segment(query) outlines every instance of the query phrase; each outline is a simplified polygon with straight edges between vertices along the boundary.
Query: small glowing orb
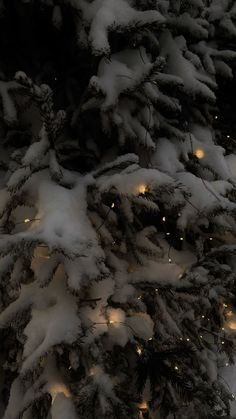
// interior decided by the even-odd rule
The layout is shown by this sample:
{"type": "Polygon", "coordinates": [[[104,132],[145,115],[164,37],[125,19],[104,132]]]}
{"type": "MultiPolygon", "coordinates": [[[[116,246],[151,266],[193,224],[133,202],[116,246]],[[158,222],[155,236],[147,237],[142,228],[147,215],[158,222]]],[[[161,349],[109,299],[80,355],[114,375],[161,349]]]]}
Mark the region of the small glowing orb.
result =
{"type": "Polygon", "coordinates": [[[142,352],[142,350],[139,346],[138,348],[137,346],[136,351],[139,356],[141,356],[142,352]]]}
{"type": "Polygon", "coordinates": [[[194,154],[198,159],[202,159],[205,155],[204,150],[202,149],[196,149],[194,153],[194,154]]]}
{"type": "Polygon", "coordinates": [[[142,401],[142,402],[138,404],[139,411],[140,410],[147,410],[148,409],[148,405],[146,401],[142,401]]]}
{"type": "Polygon", "coordinates": [[[51,385],[49,389],[50,395],[51,393],[52,401],[52,405],[57,395],[61,393],[64,394],[65,397],[69,398],[71,396],[69,391],[67,387],[62,383],[56,383],[52,385],[51,385]]]}
{"type": "Polygon", "coordinates": [[[145,194],[146,190],[147,189],[145,184],[140,184],[137,188],[138,194],[145,194]]]}

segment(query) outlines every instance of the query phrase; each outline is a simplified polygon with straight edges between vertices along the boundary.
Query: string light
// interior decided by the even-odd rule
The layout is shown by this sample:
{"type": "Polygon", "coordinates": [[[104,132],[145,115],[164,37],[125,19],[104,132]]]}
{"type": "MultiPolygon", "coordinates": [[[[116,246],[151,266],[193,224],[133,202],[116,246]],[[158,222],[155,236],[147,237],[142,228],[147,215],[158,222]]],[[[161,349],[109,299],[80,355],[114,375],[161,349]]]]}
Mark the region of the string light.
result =
{"type": "Polygon", "coordinates": [[[214,239],[211,237],[208,239],[211,241],[214,239]]]}
{"type": "Polygon", "coordinates": [[[52,405],[56,397],[59,393],[63,393],[65,397],[69,398],[71,396],[69,391],[67,387],[63,384],[61,383],[57,383],[50,386],[49,391],[51,395],[52,399],[52,405]]]}
{"type": "Polygon", "coordinates": [[[172,261],[172,259],[170,258],[168,260],[170,264],[172,261]]]}
{"type": "Polygon", "coordinates": [[[190,339],[188,338],[185,340],[190,341],[190,339]]]}
{"type": "Polygon", "coordinates": [[[223,327],[220,329],[223,331],[226,329],[223,327]]]}
{"type": "Polygon", "coordinates": [[[218,115],[215,115],[214,118],[216,121],[218,119],[218,115]]]}
{"type": "Polygon", "coordinates": [[[182,237],[180,237],[180,241],[183,241],[185,239],[182,237]]]}
{"type": "Polygon", "coordinates": [[[151,337],[147,340],[152,341],[154,339],[151,337]]]}
{"type": "Polygon", "coordinates": [[[234,393],[233,395],[232,393],[232,398],[235,399],[234,393]]]}
{"type": "Polygon", "coordinates": [[[203,315],[200,317],[205,318],[205,316],[203,315]]]}
{"type": "Polygon", "coordinates": [[[204,150],[199,148],[200,149],[196,149],[194,153],[194,154],[198,159],[202,159],[205,155],[205,154],[204,150]]]}
{"type": "Polygon", "coordinates": [[[178,366],[175,366],[174,368],[175,370],[179,370],[178,366]]]}
{"type": "Polygon", "coordinates": [[[114,324],[115,322],[113,320],[109,320],[108,323],[109,324],[114,324]]]}
{"type": "Polygon", "coordinates": [[[180,340],[183,341],[183,339],[184,338],[180,337],[180,340]]]}
{"type": "Polygon", "coordinates": [[[146,401],[142,401],[142,402],[138,404],[138,409],[142,411],[148,410],[148,405],[146,401]]]}
{"type": "Polygon", "coordinates": [[[203,337],[201,334],[200,336],[201,340],[203,337]]]}
{"type": "Polygon", "coordinates": [[[223,341],[221,341],[221,344],[224,345],[226,343],[223,341]]]}
{"type": "Polygon", "coordinates": [[[227,135],[227,138],[230,138],[230,135],[227,135]]]}
{"type": "Polygon", "coordinates": [[[139,345],[136,349],[137,354],[140,356],[142,355],[142,350],[140,346],[139,345]]]}
{"type": "Polygon", "coordinates": [[[229,365],[228,361],[225,365],[227,368],[229,365]]]}
{"type": "Polygon", "coordinates": [[[95,368],[92,367],[89,371],[88,375],[90,376],[94,376],[95,374],[95,368]]]}
{"type": "Polygon", "coordinates": [[[145,194],[146,190],[146,185],[144,184],[142,184],[138,186],[138,193],[141,194],[145,194]]]}
{"type": "Polygon", "coordinates": [[[142,296],[140,296],[139,295],[138,300],[141,300],[142,296]]]}
{"type": "Polygon", "coordinates": [[[227,308],[229,306],[227,304],[223,303],[223,307],[227,308]]]}
{"type": "Polygon", "coordinates": [[[156,294],[158,292],[158,288],[156,288],[155,290],[156,294]]]}
{"type": "Polygon", "coordinates": [[[115,207],[115,203],[112,203],[111,206],[111,208],[114,208],[115,207]]]}
{"type": "Polygon", "coordinates": [[[162,221],[165,222],[166,221],[166,217],[164,217],[166,216],[162,217],[162,221]]]}
{"type": "Polygon", "coordinates": [[[24,223],[29,223],[30,221],[30,219],[26,218],[24,221],[24,223]]]}
{"type": "Polygon", "coordinates": [[[167,232],[166,235],[169,236],[170,234],[170,232],[167,232]]]}

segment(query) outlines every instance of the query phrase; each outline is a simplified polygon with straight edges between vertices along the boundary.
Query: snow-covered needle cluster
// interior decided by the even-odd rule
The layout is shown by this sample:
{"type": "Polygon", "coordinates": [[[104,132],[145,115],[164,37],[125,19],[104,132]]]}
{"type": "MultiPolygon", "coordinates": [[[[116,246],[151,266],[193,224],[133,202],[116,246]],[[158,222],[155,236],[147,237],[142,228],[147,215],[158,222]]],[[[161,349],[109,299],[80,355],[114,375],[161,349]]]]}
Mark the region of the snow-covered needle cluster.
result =
{"type": "Polygon", "coordinates": [[[236,287],[236,146],[224,147],[217,100],[218,91],[232,79],[236,61],[236,2],[230,0],[42,0],[15,0],[14,5],[1,1],[0,25],[10,34],[13,24],[23,32],[19,40],[11,33],[7,42],[0,45],[0,54],[3,64],[0,69],[1,131],[0,214],[0,333],[1,343],[0,414],[3,419],[127,419],[150,418],[203,419],[230,418],[230,403],[234,397],[221,377],[221,366],[232,364],[235,347],[234,294],[236,287]]]}

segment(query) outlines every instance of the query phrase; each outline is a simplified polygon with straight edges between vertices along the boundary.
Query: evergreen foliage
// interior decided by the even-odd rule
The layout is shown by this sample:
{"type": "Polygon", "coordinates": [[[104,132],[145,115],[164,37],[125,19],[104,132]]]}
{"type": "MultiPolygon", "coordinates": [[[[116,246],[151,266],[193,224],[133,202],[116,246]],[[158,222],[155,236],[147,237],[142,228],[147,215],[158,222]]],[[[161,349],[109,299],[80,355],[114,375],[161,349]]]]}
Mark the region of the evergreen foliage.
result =
{"type": "Polygon", "coordinates": [[[1,135],[0,180],[0,335],[1,343],[0,414],[3,419],[149,419],[202,419],[231,418],[231,402],[234,396],[224,381],[222,367],[234,363],[236,321],[234,311],[236,284],[235,260],[236,250],[236,158],[232,90],[235,86],[236,62],[236,3],[232,0],[0,0],[0,131],[1,135]]]}

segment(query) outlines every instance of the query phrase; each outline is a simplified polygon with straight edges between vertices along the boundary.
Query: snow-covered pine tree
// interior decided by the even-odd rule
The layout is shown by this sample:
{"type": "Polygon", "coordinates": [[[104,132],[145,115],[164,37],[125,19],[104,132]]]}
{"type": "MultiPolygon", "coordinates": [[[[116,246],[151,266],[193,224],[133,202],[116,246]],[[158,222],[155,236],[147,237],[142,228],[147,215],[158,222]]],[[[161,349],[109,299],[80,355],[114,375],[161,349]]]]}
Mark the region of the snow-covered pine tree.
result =
{"type": "Polygon", "coordinates": [[[179,418],[229,418],[232,395],[221,376],[221,366],[233,363],[235,328],[232,305],[235,293],[236,213],[235,139],[223,131],[216,99],[222,96],[223,79],[231,80],[236,60],[236,4],[233,0],[15,0],[1,3],[0,47],[1,65],[1,235],[0,239],[1,305],[0,325],[1,345],[1,418],[8,419],[179,418]]]}

